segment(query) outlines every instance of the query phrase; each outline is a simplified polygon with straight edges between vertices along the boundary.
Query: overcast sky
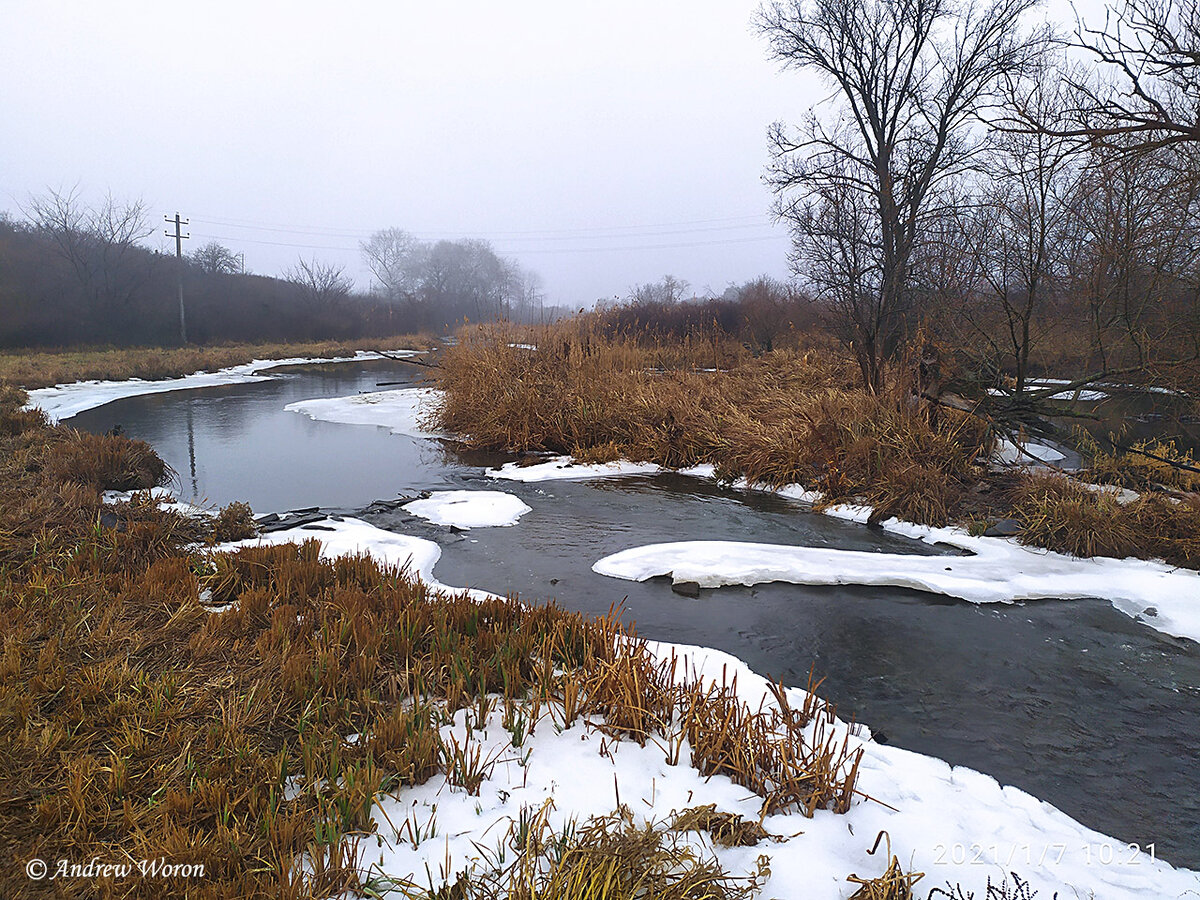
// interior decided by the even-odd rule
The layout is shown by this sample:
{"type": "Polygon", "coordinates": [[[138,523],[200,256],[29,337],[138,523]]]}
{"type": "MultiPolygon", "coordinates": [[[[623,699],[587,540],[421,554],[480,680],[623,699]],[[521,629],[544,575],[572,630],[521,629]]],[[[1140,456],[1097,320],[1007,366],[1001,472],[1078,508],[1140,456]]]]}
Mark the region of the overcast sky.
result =
{"type": "Polygon", "coordinates": [[[0,0],[0,205],[15,213],[31,192],[77,184],[90,200],[105,194],[146,200],[157,219],[177,209],[191,220],[188,249],[214,239],[244,253],[249,270],[275,275],[302,254],[344,264],[366,286],[356,244],[374,229],[395,225],[425,238],[477,236],[544,276],[549,301],[583,305],[669,273],[714,291],[761,274],[786,276],[787,233],[769,219],[771,196],[760,180],[767,162],[766,129],[774,119],[799,120],[819,96],[816,84],[795,73],[780,73],[750,26],[757,0],[558,2],[238,2],[170,3],[0,0]]]}

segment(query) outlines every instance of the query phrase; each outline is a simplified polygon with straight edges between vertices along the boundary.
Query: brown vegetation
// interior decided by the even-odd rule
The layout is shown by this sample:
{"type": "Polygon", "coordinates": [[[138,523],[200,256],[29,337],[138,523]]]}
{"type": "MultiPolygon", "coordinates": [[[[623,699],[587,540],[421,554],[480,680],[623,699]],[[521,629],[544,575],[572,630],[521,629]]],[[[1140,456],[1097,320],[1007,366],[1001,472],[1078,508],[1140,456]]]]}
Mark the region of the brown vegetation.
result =
{"type": "Polygon", "coordinates": [[[676,467],[712,463],[720,476],[776,485],[799,483],[822,491],[828,503],[862,497],[888,514],[935,524],[945,524],[966,486],[980,474],[974,460],[986,449],[987,436],[978,420],[951,412],[933,419],[900,391],[873,396],[857,388],[853,363],[829,350],[777,350],[756,360],[740,344],[715,335],[703,342],[691,337],[672,344],[639,341],[636,335],[607,338],[585,318],[519,333],[501,328],[477,328],[445,353],[441,383],[445,394],[438,425],[466,436],[471,447],[568,453],[585,460],[625,458],[676,467]],[[535,343],[536,351],[509,345],[535,343]]]}
{"type": "MultiPolygon", "coordinates": [[[[441,385],[446,394],[437,415],[439,428],[465,436],[468,446],[497,450],[563,452],[589,462],[624,458],[678,468],[703,463],[715,465],[719,477],[778,486],[797,483],[821,493],[822,503],[859,502],[873,506],[876,521],[890,516],[930,525],[1017,517],[1026,543],[1083,556],[1107,555],[1161,558],[1178,565],[1200,567],[1196,535],[1200,522],[1193,474],[1137,453],[1108,456],[1090,444],[1096,480],[1148,489],[1164,483],[1177,489],[1175,497],[1151,493],[1132,504],[1119,505],[1113,495],[1091,491],[1065,480],[995,474],[986,463],[994,438],[983,419],[951,409],[934,409],[914,396],[911,386],[919,376],[899,365],[890,372],[890,390],[870,394],[858,386],[854,361],[829,346],[778,350],[757,357],[718,330],[670,342],[649,331],[608,335],[603,316],[585,316],[539,328],[477,327],[443,355],[441,385]]],[[[1149,448],[1158,457],[1187,464],[1191,457],[1164,443],[1149,448]]]]}
{"type": "Polygon", "coordinates": [[[362,349],[425,349],[433,344],[431,336],[409,334],[368,340],[285,343],[247,343],[210,346],[117,348],[109,347],[64,349],[55,351],[25,351],[0,353],[0,382],[32,389],[86,380],[164,379],[244,364],[256,359],[281,359],[299,357],[324,359],[349,356],[362,349]]]}
{"type": "MultiPolygon", "coordinates": [[[[213,536],[148,498],[105,508],[99,488],[158,479],[137,443],[115,436],[88,438],[100,457],[116,462],[99,468],[76,449],[80,435],[13,414],[20,393],[10,391],[0,412],[8,431],[0,437],[0,609],[5,625],[0,657],[0,856],[0,895],[21,898],[34,887],[14,860],[159,858],[206,867],[204,879],[61,881],[48,886],[65,896],[324,897],[360,883],[352,853],[354,841],[374,828],[371,812],[381,794],[443,774],[450,785],[474,791],[491,768],[470,746],[443,740],[438,729],[456,710],[471,708],[479,728],[494,707],[518,742],[550,713],[563,722],[583,715],[614,738],[657,741],[679,753],[685,733],[693,746],[693,764],[727,775],[763,795],[764,810],[845,808],[855,786],[858,751],[822,735],[833,713],[814,697],[803,705],[751,713],[723,686],[703,686],[658,663],[615,616],[595,620],[551,606],[529,608],[514,600],[438,596],[418,581],[364,557],[323,561],[316,541],[211,555],[194,543],[213,536]]],[[[662,831],[581,828],[547,876],[555,890],[538,896],[577,896],[580,884],[675,884],[664,896],[742,896],[744,891],[702,860],[679,855],[662,831]],[[637,845],[655,852],[611,857],[611,852],[637,845]]],[[[244,509],[234,508],[226,518],[245,525],[244,509]]]]}

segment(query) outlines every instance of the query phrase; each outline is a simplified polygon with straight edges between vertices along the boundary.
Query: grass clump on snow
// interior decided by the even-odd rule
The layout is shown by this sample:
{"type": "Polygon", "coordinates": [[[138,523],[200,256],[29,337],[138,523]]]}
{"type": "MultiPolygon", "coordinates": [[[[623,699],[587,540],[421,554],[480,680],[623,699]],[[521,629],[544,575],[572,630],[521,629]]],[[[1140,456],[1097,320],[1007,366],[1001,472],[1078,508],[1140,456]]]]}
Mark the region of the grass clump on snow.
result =
{"type": "Polygon", "coordinates": [[[1112,492],[1091,490],[1060,474],[1029,474],[1018,481],[1011,494],[1014,511],[1021,522],[1021,539],[1026,543],[1082,557],[1094,556],[1156,558],[1181,567],[1200,568],[1200,496],[1193,494],[1180,498],[1148,493],[1126,502],[1112,492]]]}
{"type": "Polygon", "coordinates": [[[453,884],[421,890],[415,883],[403,884],[381,880],[381,884],[412,900],[588,900],[638,898],[661,900],[749,900],[757,895],[770,872],[766,857],[759,858],[755,872],[737,878],[726,871],[715,857],[680,837],[680,832],[687,830],[658,823],[636,824],[631,811],[623,806],[610,816],[593,817],[581,825],[572,821],[557,832],[548,822],[549,802],[541,809],[513,822],[488,866],[464,871],[453,884]],[[502,862],[508,850],[514,853],[512,862],[502,862]]]}
{"type": "MultiPolygon", "coordinates": [[[[96,897],[326,897],[363,888],[354,845],[376,827],[372,813],[382,796],[442,775],[453,790],[477,791],[493,765],[472,742],[443,739],[440,729],[458,710],[469,709],[482,722],[495,707],[518,743],[549,717],[559,724],[585,715],[612,738],[671,747],[677,763],[727,775],[761,795],[764,810],[845,810],[854,791],[861,751],[832,739],[832,711],[812,695],[801,708],[748,709],[727,685],[699,684],[660,662],[613,616],[593,619],[551,606],[528,608],[514,599],[438,595],[414,578],[364,557],[321,559],[316,541],[213,554],[196,541],[212,540],[212,531],[141,495],[115,507],[101,504],[101,489],[159,481],[166,475],[137,443],[114,435],[85,440],[103,464],[81,451],[83,438],[63,427],[12,417],[21,395],[13,391],[0,408],[0,420],[14,424],[0,439],[0,613],[5,623],[0,654],[0,848],[7,859],[160,859],[204,868],[204,878],[128,879],[58,882],[58,888],[96,897]]],[[[563,897],[589,896],[579,886],[669,882],[664,897],[742,896],[733,885],[711,894],[722,877],[700,860],[680,876],[672,838],[605,826],[604,833],[583,827],[545,883],[563,897]],[[658,842],[637,876],[604,862],[606,853],[658,842]]],[[[10,866],[0,874],[0,895],[17,898],[32,889],[22,870],[10,866]]],[[[245,526],[247,509],[233,508],[226,524],[245,526]]]]}

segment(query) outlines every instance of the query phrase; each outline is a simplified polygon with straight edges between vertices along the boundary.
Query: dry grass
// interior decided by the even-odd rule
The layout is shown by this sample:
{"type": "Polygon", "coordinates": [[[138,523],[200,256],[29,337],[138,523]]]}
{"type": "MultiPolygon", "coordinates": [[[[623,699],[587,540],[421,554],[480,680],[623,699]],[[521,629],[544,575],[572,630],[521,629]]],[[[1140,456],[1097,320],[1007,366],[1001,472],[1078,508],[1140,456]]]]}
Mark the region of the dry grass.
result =
{"type": "MultiPolygon", "coordinates": [[[[436,425],[465,436],[469,446],[487,449],[568,453],[585,462],[624,458],[678,468],[706,462],[715,465],[719,477],[776,485],[798,483],[822,493],[822,505],[856,501],[873,507],[875,521],[892,516],[930,526],[1014,517],[1022,521],[1024,542],[1081,556],[1108,555],[1164,559],[1173,564],[1200,568],[1200,501],[1194,492],[1169,499],[1157,493],[1127,506],[1067,483],[1019,476],[1017,491],[1007,490],[1009,480],[979,463],[989,455],[992,437],[979,419],[947,409],[932,417],[928,408],[914,402],[901,371],[890,394],[872,397],[859,389],[853,363],[830,348],[779,350],[754,358],[740,345],[713,331],[704,341],[690,338],[669,344],[639,334],[607,336],[594,316],[584,316],[540,328],[476,327],[444,354],[441,385],[445,392],[436,425]]],[[[1107,458],[1094,446],[1092,479],[1143,487],[1161,483],[1186,491],[1198,485],[1194,475],[1138,453],[1107,458]]],[[[1190,464],[1191,459],[1167,443],[1146,447],[1156,456],[1190,464]]]]}
{"type": "Polygon", "coordinates": [[[1173,441],[1143,440],[1133,444],[1130,452],[1105,453],[1092,441],[1088,476],[1098,481],[1140,490],[1149,490],[1159,486],[1192,492],[1200,490],[1200,465],[1190,450],[1179,451],[1173,441]]]}
{"type": "Polygon", "coordinates": [[[519,332],[502,327],[481,327],[468,332],[444,355],[442,381],[446,396],[437,418],[443,429],[467,435],[472,447],[568,453],[587,461],[621,457],[679,467],[711,462],[725,478],[741,477],[770,484],[800,483],[821,490],[830,503],[859,497],[879,508],[880,513],[944,525],[967,484],[981,476],[975,461],[988,442],[982,426],[971,418],[948,413],[932,424],[926,411],[912,405],[902,389],[886,397],[871,397],[855,387],[857,376],[849,361],[824,350],[776,351],[756,360],[739,344],[716,337],[707,343],[684,341],[672,346],[641,342],[628,336],[605,337],[588,317],[519,332]],[[510,345],[535,343],[537,351],[510,345]]]}
{"type": "Polygon", "coordinates": [[[739,878],[728,873],[715,858],[680,839],[680,830],[657,823],[635,824],[633,814],[624,806],[610,816],[596,817],[581,825],[571,822],[557,832],[548,823],[549,802],[532,814],[526,807],[493,851],[487,865],[461,873],[456,881],[442,888],[381,882],[381,887],[394,889],[410,900],[607,900],[650,898],[657,900],[752,900],[771,873],[766,857],[759,857],[755,871],[739,878]],[[506,862],[509,851],[515,855],[511,862],[506,862]]]}
{"type": "Polygon", "coordinates": [[[401,335],[385,338],[372,338],[338,342],[331,341],[292,343],[241,344],[160,348],[103,348],[66,349],[59,351],[8,351],[0,354],[0,382],[31,389],[86,380],[162,379],[243,364],[256,359],[279,359],[295,357],[328,358],[353,355],[358,349],[424,349],[434,344],[429,335],[401,335]]]}
{"type": "MultiPolygon", "coordinates": [[[[477,790],[492,768],[473,740],[444,740],[439,729],[457,710],[469,708],[479,723],[495,708],[518,744],[549,715],[559,722],[585,715],[612,738],[657,742],[678,758],[685,734],[693,744],[692,764],[726,774],[762,794],[764,809],[844,809],[855,788],[858,751],[823,737],[832,713],[814,697],[802,708],[745,709],[727,686],[702,685],[657,662],[615,615],[595,620],[551,606],[527,608],[515,600],[434,596],[419,582],[366,558],[320,559],[317,543],[256,548],[213,557],[193,547],[197,526],[146,499],[103,508],[98,489],[147,470],[144,450],[123,437],[96,438],[97,453],[122,465],[95,466],[70,430],[35,421],[0,440],[0,613],[5,624],[0,652],[0,851],[6,860],[158,858],[205,866],[205,879],[69,881],[49,885],[63,897],[325,897],[362,886],[352,857],[355,841],[375,827],[371,814],[381,794],[443,774],[456,789],[477,790]],[[216,615],[199,598],[230,606],[216,615]]],[[[566,848],[543,896],[580,897],[605,886],[663,882],[667,897],[742,896],[702,861],[688,864],[665,836],[584,827],[566,848]],[[618,869],[603,861],[616,851],[658,846],[639,870],[635,852],[618,869]]],[[[20,867],[8,864],[0,873],[0,896],[18,898],[32,893],[20,867]]]]}
{"type": "Polygon", "coordinates": [[[1162,559],[1173,565],[1200,569],[1200,495],[1192,494],[1177,498],[1147,492],[1132,502],[1120,503],[1114,494],[1090,491],[1060,474],[1032,474],[1021,479],[1011,493],[1013,513],[1022,523],[1021,540],[1026,543],[1082,557],[1101,556],[1162,559]]]}
{"type": "Polygon", "coordinates": [[[877,836],[873,847],[868,853],[872,855],[878,850],[880,842],[886,839],[888,865],[884,873],[880,876],[873,878],[864,878],[854,875],[849,876],[847,880],[860,886],[849,900],[914,900],[913,885],[924,877],[924,873],[915,872],[905,873],[898,859],[891,851],[890,836],[885,832],[880,832],[877,836]]]}
{"type": "Polygon", "coordinates": [[[701,831],[709,834],[714,842],[724,847],[747,846],[755,846],[761,841],[774,838],[759,823],[749,821],[736,814],[717,811],[715,803],[685,810],[674,817],[670,828],[675,831],[701,831]]]}

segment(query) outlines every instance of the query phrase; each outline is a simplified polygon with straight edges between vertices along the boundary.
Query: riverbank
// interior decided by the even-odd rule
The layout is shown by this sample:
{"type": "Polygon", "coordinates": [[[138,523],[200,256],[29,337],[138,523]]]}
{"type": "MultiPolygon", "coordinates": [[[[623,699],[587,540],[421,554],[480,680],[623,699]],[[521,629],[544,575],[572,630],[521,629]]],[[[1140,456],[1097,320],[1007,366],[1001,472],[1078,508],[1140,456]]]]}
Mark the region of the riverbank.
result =
{"type": "MultiPolygon", "coordinates": [[[[533,872],[547,879],[583,872],[617,848],[629,850],[620,878],[704,879],[721,896],[746,896],[753,874],[764,896],[846,897],[858,887],[846,876],[879,877],[889,862],[868,853],[879,830],[887,830],[904,876],[910,866],[928,872],[919,889],[950,882],[979,892],[984,876],[1015,870],[1046,894],[1067,885],[1105,897],[1174,897],[1195,886],[1196,878],[1092,832],[1030,797],[968,770],[880,745],[823,716],[805,691],[787,690],[788,708],[808,716],[800,744],[781,745],[794,761],[821,743],[813,730],[822,720],[837,748],[863,752],[855,794],[846,810],[777,808],[756,823],[766,799],[739,772],[737,732],[704,729],[707,720],[790,732],[773,691],[734,659],[695,648],[650,647],[632,694],[618,655],[575,656],[579,632],[555,622],[596,621],[529,610],[510,601],[462,606],[361,564],[283,548],[252,549],[209,572],[189,551],[184,564],[157,527],[97,529],[98,504],[76,522],[60,521],[40,553],[13,569],[13,633],[1,709],[28,693],[27,717],[10,730],[17,752],[3,757],[51,781],[30,789],[3,832],[28,839],[35,812],[50,854],[75,814],[66,808],[47,820],[46,797],[79,795],[84,808],[65,854],[148,852],[149,843],[118,847],[118,840],[158,841],[158,816],[176,829],[167,845],[179,862],[202,862],[221,875],[210,896],[256,888],[292,897],[310,891],[270,870],[245,883],[227,880],[296,846],[318,850],[321,876],[424,897],[425,881],[469,884],[475,890],[533,872]],[[424,670],[425,662],[439,667],[417,694],[430,703],[430,723],[397,722],[396,738],[378,737],[388,711],[411,710],[401,673],[424,670]],[[508,653],[530,665],[524,696],[510,696],[502,674],[477,686],[453,673],[481,672],[508,653]],[[421,785],[405,780],[403,762],[413,740],[431,740],[442,760],[421,785]],[[961,862],[983,832],[999,840],[987,870],[961,862]],[[1084,855],[1119,851],[1134,862],[1089,870],[1084,855]],[[676,704],[698,669],[711,700],[676,704]],[[1046,841],[1051,859],[1024,863],[1022,841],[1046,841]],[[518,641],[556,631],[562,636],[547,655],[518,641]],[[655,669],[673,653],[690,661],[671,682],[655,669]],[[89,585],[94,565],[110,576],[115,593],[89,585]],[[56,761],[68,760],[64,774],[33,753],[44,745],[56,761]],[[617,691],[624,705],[603,707],[606,691],[617,691]],[[490,866],[493,849],[517,865],[490,866]],[[193,797],[187,781],[199,773],[202,793],[193,797]],[[704,743],[721,761],[706,770],[704,743]],[[677,766],[665,761],[670,746],[680,748],[677,766]],[[453,628],[430,630],[425,614],[453,628]],[[402,654],[392,640],[414,641],[402,654]]],[[[31,415],[12,412],[23,475],[6,465],[3,482],[13,491],[39,474],[27,466],[38,454],[31,415]]],[[[382,563],[405,563],[414,553],[394,533],[361,531],[339,549],[372,551],[382,563]]],[[[318,539],[334,553],[338,522],[290,536],[318,539]]],[[[203,897],[195,881],[167,886],[203,897]]],[[[19,508],[17,494],[8,494],[3,509],[19,508]]]]}
{"type": "Polygon", "coordinates": [[[230,344],[206,346],[117,348],[69,348],[60,350],[0,351],[0,382],[30,390],[87,381],[161,380],[244,365],[256,360],[353,358],[358,351],[402,349],[420,350],[430,348],[435,342],[433,336],[408,334],[382,338],[284,343],[230,344]]]}
{"type": "MultiPolygon", "coordinates": [[[[461,435],[468,446],[477,449],[565,454],[582,463],[625,460],[676,469],[709,464],[719,479],[774,486],[803,485],[823,505],[850,503],[872,507],[872,522],[893,518],[936,527],[954,523],[977,535],[996,525],[1030,545],[1075,555],[1162,559],[1173,565],[1200,569],[1200,476],[1133,453],[1109,455],[1090,445],[1084,471],[1069,476],[1042,465],[1037,471],[998,463],[1006,449],[980,419],[954,410],[936,410],[914,403],[902,384],[893,393],[874,397],[857,388],[852,364],[827,349],[781,350],[754,357],[738,345],[682,343],[666,347],[602,333],[584,318],[537,329],[475,328],[442,356],[440,384],[445,396],[433,419],[437,429],[461,435]]],[[[1150,448],[1159,456],[1175,453],[1169,445],[1150,448]]],[[[1189,455],[1174,454],[1182,463],[1193,464],[1189,455]]],[[[1025,449],[1046,455],[1031,442],[1025,449]]]]}

